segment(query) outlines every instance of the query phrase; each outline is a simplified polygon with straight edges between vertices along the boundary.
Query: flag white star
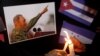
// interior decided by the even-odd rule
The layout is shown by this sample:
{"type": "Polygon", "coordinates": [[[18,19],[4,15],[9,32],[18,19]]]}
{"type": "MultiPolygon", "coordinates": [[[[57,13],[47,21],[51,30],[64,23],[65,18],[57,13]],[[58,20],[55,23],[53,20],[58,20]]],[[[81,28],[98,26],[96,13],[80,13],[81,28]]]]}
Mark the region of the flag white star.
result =
{"type": "Polygon", "coordinates": [[[63,6],[64,5],[66,7],[68,5],[67,2],[64,2],[63,6]]]}

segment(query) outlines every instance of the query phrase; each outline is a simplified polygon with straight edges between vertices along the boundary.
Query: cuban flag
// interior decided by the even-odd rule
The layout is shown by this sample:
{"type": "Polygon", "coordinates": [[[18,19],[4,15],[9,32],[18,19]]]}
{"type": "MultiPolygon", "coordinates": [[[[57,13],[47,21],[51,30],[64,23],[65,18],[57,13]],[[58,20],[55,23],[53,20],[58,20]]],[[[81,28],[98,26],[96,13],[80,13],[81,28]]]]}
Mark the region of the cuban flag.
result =
{"type": "Polygon", "coordinates": [[[2,34],[0,34],[0,41],[4,42],[4,35],[2,34]]]}
{"type": "Polygon", "coordinates": [[[64,43],[65,40],[64,39],[66,36],[64,32],[65,31],[67,31],[69,35],[69,36],[77,38],[79,41],[85,44],[91,44],[95,36],[95,33],[91,31],[84,28],[79,27],[64,21],[62,27],[60,35],[59,43],[64,43]]]}
{"type": "Polygon", "coordinates": [[[97,13],[97,11],[95,9],[91,8],[85,4],[87,2],[84,0],[62,0],[61,3],[59,10],[59,12],[75,20],[88,26],[91,25],[92,21],[93,23],[94,18],[97,13]]]}

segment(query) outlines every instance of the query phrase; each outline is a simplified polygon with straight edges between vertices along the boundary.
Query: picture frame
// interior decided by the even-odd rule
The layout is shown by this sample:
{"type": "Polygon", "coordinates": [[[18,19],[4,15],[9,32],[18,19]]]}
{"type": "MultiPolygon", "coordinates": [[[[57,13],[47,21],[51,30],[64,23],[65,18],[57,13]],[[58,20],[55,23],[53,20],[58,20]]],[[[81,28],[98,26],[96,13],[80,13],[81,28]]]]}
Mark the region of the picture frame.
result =
{"type": "Polygon", "coordinates": [[[12,44],[21,42],[25,41],[39,38],[47,36],[56,34],[56,20],[55,15],[56,17],[55,12],[55,3],[53,2],[48,2],[44,3],[39,3],[31,4],[19,5],[9,6],[5,6],[3,7],[4,11],[5,21],[6,21],[7,31],[9,44],[12,44]],[[16,19],[18,18],[24,18],[22,19],[16,19]],[[22,21],[23,21],[23,23],[18,23],[22,21]]]}

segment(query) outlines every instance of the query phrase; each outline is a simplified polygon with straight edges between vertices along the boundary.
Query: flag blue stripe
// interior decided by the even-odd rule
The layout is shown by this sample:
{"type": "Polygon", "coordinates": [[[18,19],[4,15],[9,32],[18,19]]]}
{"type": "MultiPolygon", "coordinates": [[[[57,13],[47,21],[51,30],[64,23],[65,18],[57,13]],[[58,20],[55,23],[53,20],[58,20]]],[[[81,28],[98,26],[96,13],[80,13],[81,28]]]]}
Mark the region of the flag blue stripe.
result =
{"type": "Polygon", "coordinates": [[[87,0],[73,0],[77,2],[85,5],[86,1],[87,0]]]}
{"type": "Polygon", "coordinates": [[[89,22],[78,17],[71,14],[66,11],[60,11],[60,10],[58,11],[65,15],[69,17],[70,17],[70,18],[75,20],[88,26],[92,23],[89,23],[89,22]]]}
{"type": "MultiPolygon", "coordinates": [[[[90,17],[94,17],[96,15],[90,14],[90,13],[83,10],[74,6],[74,10],[75,10],[81,13],[90,17]]],[[[84,9],[84,8],[83,7],[83,9],[84,9]]]]}
{"type": "Polygon", "coordinates": [[[68,23],[64,21],[63,24],[62,28],[63,27],[66,28],[74,32],[76,32],[76,33],[86,37],[92,40],[93,40],[93,39],[95,35],[95,33],[86,29],[73,25],[68,23]]]}

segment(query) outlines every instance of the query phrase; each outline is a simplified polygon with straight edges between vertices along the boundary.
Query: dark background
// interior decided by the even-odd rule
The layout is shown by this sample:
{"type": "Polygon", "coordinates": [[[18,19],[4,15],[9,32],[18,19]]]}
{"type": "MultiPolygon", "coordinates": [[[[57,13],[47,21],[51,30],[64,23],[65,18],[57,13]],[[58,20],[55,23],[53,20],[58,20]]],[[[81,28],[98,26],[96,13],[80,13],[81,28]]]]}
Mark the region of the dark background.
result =
{"type": "MultiPolygon", "coordinates": [[[[8,6],[19,5],[30,4],[39,3],[50,2],[54,1],[55,2],[56,12],[56,18],[57,30],[57,34],[41,38],[27,41],[22,42],[10,45],[8,43],[7,33],[6,31],[0,32],[1,34],[2,32],[5,36],[5,42],[0,42],[0,53],[1,51],[0,55],[5,56],[7,55],[12,56],[41,56],[46,53],[53,49],[62,49],[64,44],[60,44],[58,40],[59,40],[60,29],[61,29],[62,24],[63,20],[64,20],[72,24],[74,24],[81,27],[85,28],[94,32],[97,32],[92,44],[90,45],[86,45],[87,48],[85,53],[82,53],[79,55],[84,56],[97,56],[100,54],[97,52],[99,49],[99,40],[100,34],[99,34],[100,32],[98,32],[95,31],[98,31],[97,28],[100,27],[100,14],[99,10],[100,10],[99,4],[98,2],[100,1],[94,0],[86,0],[86,4],[91,7],[96,9],[98,12],[93,22],[89,27],[85,25],[73,20],[66,16],[58,12],[58,10],[60,6],[60,1],[62,0],[0,0],[0,15],[2,18],[4,22],[5,22],[3,10],[3,6],[8,6]]],[[[6,24],[5,25],[6,27],[6,24]]]]}

